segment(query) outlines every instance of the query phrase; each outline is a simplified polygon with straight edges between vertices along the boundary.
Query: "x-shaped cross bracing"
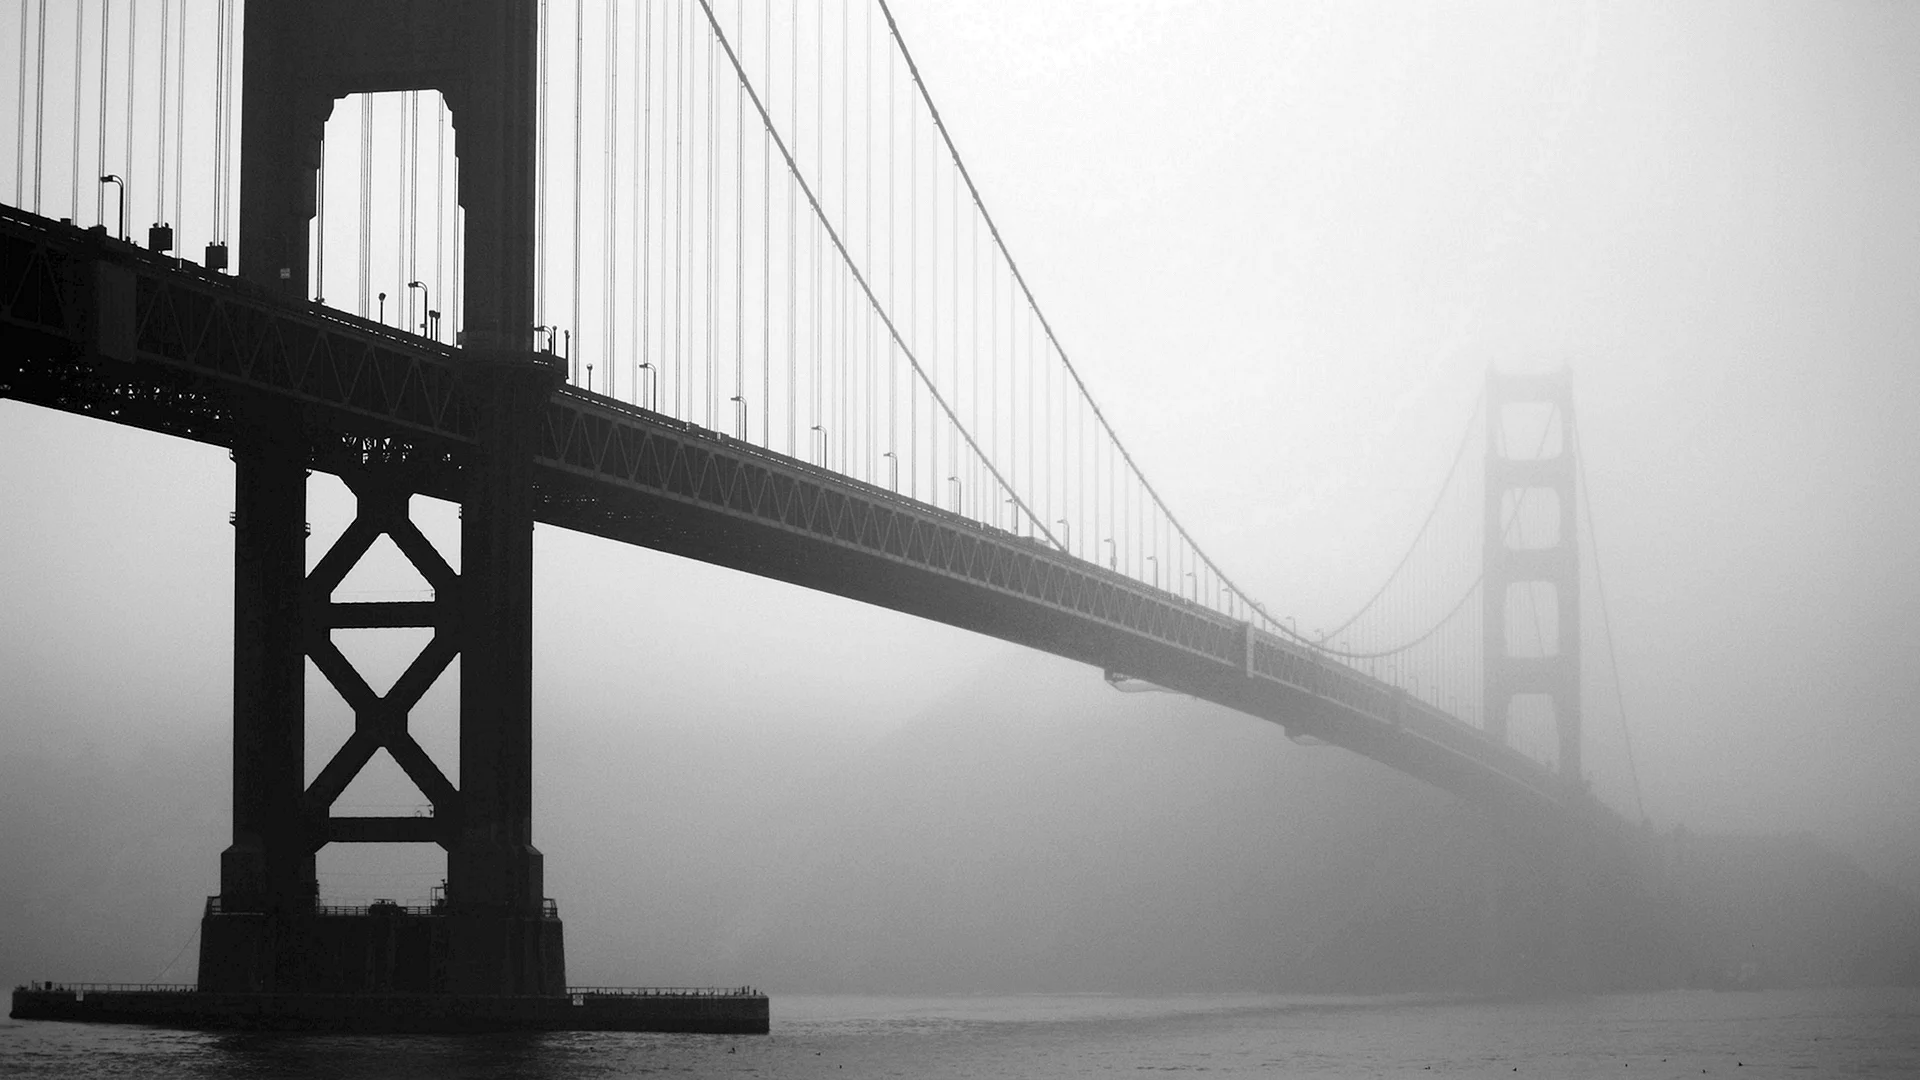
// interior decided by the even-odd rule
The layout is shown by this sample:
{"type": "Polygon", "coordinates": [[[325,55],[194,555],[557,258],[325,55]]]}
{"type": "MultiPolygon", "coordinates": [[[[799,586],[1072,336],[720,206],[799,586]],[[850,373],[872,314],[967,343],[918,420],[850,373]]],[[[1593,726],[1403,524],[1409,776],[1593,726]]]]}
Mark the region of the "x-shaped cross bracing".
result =
{"type": "Polygon", "coordinates": [[[315,838],[315,848],[326,842],[403,841],[448,843],[459,816],[459,792],[408,731],[408,714],[461,650],[458,616],[459,577],[409,518],[410,490],[363,473],[344,476],[357,498],[357,515],[305,580],[308,611],[306,653],[354,713],[356,728],[304,792],[309,814],[326,825],[315,838]],[[331,806],[380,748],[384,748],[433,805],[433,818],[331,818],[331,806]],[[431,627],[434,635],[385,695],[375,693],[331,638],[334,629],[431,627]],[[336,602],[331,594],[382,534],[387,535],[434,590],[433,601],[336,602]]]}

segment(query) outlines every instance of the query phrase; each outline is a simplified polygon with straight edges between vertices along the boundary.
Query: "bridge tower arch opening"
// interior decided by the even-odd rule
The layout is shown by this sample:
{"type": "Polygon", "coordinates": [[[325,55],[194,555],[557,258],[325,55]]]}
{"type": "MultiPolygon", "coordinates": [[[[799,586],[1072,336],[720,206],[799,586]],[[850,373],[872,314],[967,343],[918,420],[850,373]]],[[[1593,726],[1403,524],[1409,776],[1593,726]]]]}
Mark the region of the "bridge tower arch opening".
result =
{"type": "Polygon", "coordinates": [[[1577,466],[1570,375],[1565,368],[1544,374],[1489,373],[1486,398],[1486,446],[1483,533],[1483,699],[1488,733],[1503,743],[1551,730],[1552,745],[1544,748],[1568,786],[1582,788],[1581,727],[1580,559],[1575,515],[1577,466]]]}
{"type": "Polygon", "coordinates": [[[446,97],[436,89],[351,93],[336,100],[325,124],[321,155],[324,167],[317,173],[315,208],[308,235],[308,294],[313,300],[395,329],[450,345],[463,342],[461,292],[464,284],[465,216],[459,204],[457,133],[446,97]]]}
{"type": "Polygon", "coordinates": [[[532,353],[538,22],[537,0],[314,0],[247,6],[241,108],[239,275],[294,304],[311,301],[321,139],[338,101],[356,94],[437,90],[447,103],[461,209],[459,403],[471,441],[458,451],[415,444],[374,420],[346,434],[245,395],[232,399],[236,472],[233,841],[221,858],[221,891],[203,921],[200,986],[217,991],[419,989],[478,994],[559,994],[566,984],[560,923],[543,890],[542,855],[531,843],[533,462],[542,408],[562,374],[532,353]],[[435,842],[448,852],[445,901],[414,922],[357,922],[318,903],[315,852],[329,842],[435,842]],[[433,601],[379,605],[336,604],[332,588],[379,536],[390,536],[435,590],[433,601]],[[331,642],[332,629],[357,625],[431,628],[431,642],[387,693],[376,695],[331,642]],[[434,806],[429,817],[334,818],[333,801],[376,751],[386,749],[434,806]],[[407,712],[455,655],[460,656],[457,788],[407,733],[407,712]],[[354,710],[354,732],[308,785],[305,781],[304,674],[309,657],[354,710]],[[306,569],[306,474],[315,466],[340,474],[356,494],[357,518],[309,573],[306,569]],[[459,572],[424,539],[409,517],[409,500],[423,492],[461,503],[459,572]]]}

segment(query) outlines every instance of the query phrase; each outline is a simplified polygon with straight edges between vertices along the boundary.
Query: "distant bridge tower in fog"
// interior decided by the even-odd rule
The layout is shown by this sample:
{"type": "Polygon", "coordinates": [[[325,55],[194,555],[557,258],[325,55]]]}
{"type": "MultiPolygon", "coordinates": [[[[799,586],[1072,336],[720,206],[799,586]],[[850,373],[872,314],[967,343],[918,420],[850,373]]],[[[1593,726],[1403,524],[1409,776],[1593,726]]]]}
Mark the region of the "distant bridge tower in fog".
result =
{"type": "Polygon", "coordinates": [[[1577,445],[1570,379],[1566,370],[1544,375],[1489,373],[1485,402],[1487,427],[1483,536],[1483,723],[1490,737],[1506,742],[1515,711],[1548,716],[1557,736],[1557,770],[1571,784],[1581,784],[1581,572],[1576,511],[1577,445]],[[1543,431],[1537,454],[1521,454],[1507,441],[1508,410],[1527,406],[1542,408],[1547,414],[1533,418],[1543,431]],[[1517,643],[1530,636],[1538,646],[1528,655],[1518,655],[1517,643]],[[1531,636],[1512,624],[1524,618],[1531,622],[1531,636]],[[1521,528],[1508,527],[1519,517],[1521,528]]]}

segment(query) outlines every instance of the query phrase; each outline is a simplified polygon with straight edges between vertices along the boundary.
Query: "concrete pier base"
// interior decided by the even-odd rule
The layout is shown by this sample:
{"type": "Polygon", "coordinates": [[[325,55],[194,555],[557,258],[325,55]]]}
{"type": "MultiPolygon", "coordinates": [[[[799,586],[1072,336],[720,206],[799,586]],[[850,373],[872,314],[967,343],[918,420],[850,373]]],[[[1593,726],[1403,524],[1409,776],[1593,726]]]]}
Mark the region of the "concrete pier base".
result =
{"type": "Polygon", "coordinates": [[[462,912],[441,906],[409,907],[384,902],[361,908],[316,907],[308,911],[276,914],[222,911],[215,897],[202,918],[199,989],[223,993],[478,993],[527,994],[523,987],[539,987],[535,994],[559,992],[565,985],[563,928],[555,910],[549,906],[538,918],[462,912]],[[471,978],[460,980],[457,961],[461,957],[499,978],[501,987],[473,989],[471,978]]]}
{"type": "Polygon", "coordinates": [[[580,988],[563,995],[492,995],[397,993],[257,993],[206,991],[190,986],[113,986],[43,983],[14,988],[10,1015],[13,1019],[119,1023],[195,1029],[292,1031],[342,1033],[477,1033],[507,1031],[603,1031],[762,1034],[769,1032],[769,998],[753,989],[640,989],[580,988]]]}

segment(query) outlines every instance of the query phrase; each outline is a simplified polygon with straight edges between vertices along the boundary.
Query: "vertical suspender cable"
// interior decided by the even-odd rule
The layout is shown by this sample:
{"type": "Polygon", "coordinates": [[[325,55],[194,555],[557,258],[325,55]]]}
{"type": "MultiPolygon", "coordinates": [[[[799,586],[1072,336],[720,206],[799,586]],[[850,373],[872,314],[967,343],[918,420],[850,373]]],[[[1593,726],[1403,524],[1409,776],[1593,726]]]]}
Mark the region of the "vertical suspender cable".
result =
{"type": "MultiPolygon", "coordinates": [[[[796,456],[798,377],[796,320],[797,316],[797,186],[789,179],[787,183],[788,191],[786,252],[787,256],[787,426],[788,456],[796,456]]],[[[799,134],[798,124],[799,16],[797,7],[791,12],[789,21],[790,55],[789,129],[797,145],[799,134]]]]}
{"type": "MultiPolygon", "coordinates": [[[[762,274],[762,320],[763,338],[762,361],[763,403],[762,446],[771,449],[773,444],[771,424],[772,391],[771,322],[771,154],[771,133],[763,129],[763,166],[762,189],[763,199],[762,274]]],[[[766,59],[766,83],[771,91],[773,79],[773,51],[774,39],[771,24],[771,0],[763,0],[763,49],[766,59]]]]}
{"type": "Polygon", "coordinates": [[[314,279],[311,284],[316,302],[324,302],[325,291],[326,205],[326,153],[327,145],[323,130],[319,151],[319,159],[316,171],[316,215],[314,253],[314,279]]]}
{"type": "Polygon", "coordinates": [[[362,96],[360,136],[359,215],[359,315],[364,318],[372,309],[372,274],[371,270],[373,135],[374,120],[373,97],[368,94],[362,96]]]}
{"type": "MultiPolygon", "coordinates": [[[[961,383],[960,322],[960,297],[959,276],[960,258],[959,201],[957,191],[951,192],[949,217],[950,233],[949,256],[952,263],[949,276],[951,309],[949,322],[951,346],[950,354],[953,367],[953,391],[957,400],[961,383]]],[[[959,441],[957,425],[949,428],[949,459],[956,475],[960,472],[959,441]]],[[[956,499],[956,512],[965,512],[956,499]]]]}
{"type": "MultiPolygon", "coordinates": [[[[549,6],[547,0],[541,0],[538,11],[538,100],[536,120],[536,218],[534,291],[535,316],[543,325],[547,323],[546,306],[546,284],[548,231],[547,222],[550,192],[547,175],[547,146],[550,123],[550,37],[549,6]]],[[[552,341],[552,330],[547,326],[548,342],[552,341]]],[[[522,333],[532,333],[531,328],[521,328],[522,333]]]]}
{"type": "Polygon", "coordinates": [[[225,237],[225,202],[227,155],[225,123],[225,113],[227,101],[227,84],[229,0],[220,0],[216,10],[214,86],[214,173],[211,194],[213,201],[213,241],[217,243],[225,237]]]}
{"type": "MultiPolygon", "coordinates": [[[[873,163],[872,26],[871,5],[864,6],[863,91],[863,133],[864,137],[863,172],[865,183],[863,206],[865,219],[864,238],[864,262],[871,274],[873,267],[873,207],[872,184],[873,163]]],[[[873,451],[877,436],[875,418],[877,391],[875,367],[877,355],[871,316],[862,318],[868,330],[863,336],[866,353],[866,415],[865,419],[867,444],[865,458],[869,469],[878,468],[879,461],[873,451]]]]}
{"type": "Polygon", "coordinates": [[[19,56],[17,72],[15,180],[14,201],[15,206],[26,206],[24,180],[24,169],[26,158],[26,114],[29,28],[30,24],[30,6],[23,1],[20,10],[19,56]]]}
{"type": "MultiPolygon", "coordinates": [[[[434,286],[438,291],[447,280],[445,262],[445,234],[447,230],[445,206],[445,141],[447,121],[447,111],[444,97],[435,93],[436,142],[434,160],[434,229],[435,249],[434,286]]],[[[455,310],[452,304],[454,293],[446,289],[440,302],[441,308],[449,313],[455,310]]],[[[440,337],[438,322],[433,327],[436,340],[440,337]]]]}
{"type": "MultiPolygon", "coordinates": [[[[840,430],[841,469],[849,469],[849,438],[852,433],[851,411],[849,404],[850,375],[857,371],[850,358],[848,323],[848,308],[850,297],[843,278],[836,277],[836,293],[838,300],[835,307],[836,335],[835,361],[840,380],[840,401],[838,426],[840,430]]],[[[841,78],[840,143],[842,168],[840,182],[842,228],[850,228],[847,202],[851,184],[849,165],[849,27],[848,0],[841,0],[841,78]]]]}
{"type": "MultiPolygon", "coordinates": [[[[939,173],[930,159],[929,176],[928,232],[929,246],[929,302],[930,314],[927,349],[931,384],[937,391],[940,386],[940,324],[940,282],[939,278],[940,256],[938,203],[939,199],[939,173]]],[[[944,485],[940,463],[940,434],[934,412],[930,406],[929,419],[929,433],[930,481],[933,486],[929,499],[939,506],[944,485]]]]}
{"type": "MultiPolygon", "coordinates": [[[[826,424],[822,414],[822,399],[824,368],[822,333],[822,248],[817,224],[810,222],[808,235],[810,268],[809,287],[810,328],[812,340],[812,421],[816,431],[826,424]]],[[[825,26],[816,23],[816,38],[813,51],[815,58],[815,81],[812,87],[814,110],[815,163],[824,181],[825,167],[824,134],[824,62],[825,26]]],[[[821,438],[820,464],[826,465],[827,437],[823,431],[821,438]]]]}
{"type": "Polygon", "coordinates": [[[36,111],[34,129],[34,174],[33,209],[35,213],[41,212],[41,196],[44,168],[43,148],[44,144],[46,81],[45,76],[46,42],[46,0],[40,0],[38,15],[36,55],[36,111]]]}
{"type": "Polygon", "coordinates": [[[717,430],[719,366],[717,335],[718,304],[717,299],[718,278],[717,249],[718,209],[717,203],[718,173],[716,127],[718,122],[717,91],[714,40],[708,36],[705,52],[707,76],[704,103],[706,114],[703,162],[705,173],[704,204],[705,239],[703,244],[704,282],[704,348],[707,358],[706,373],[706,427],[717,430]]]}
{"type": "Polygon", "coordinates": [[[156,163],[155,211],[154,218],[155,224],[164,223],[166,195],[166,150],[168,115],[168,70],[170,41],[172,0],[162,0],[161,15],[159,89],[155,149],[156,163]]]}
{"type": "Polygon", "coordinates": [[[413,177],[414,148],[408,106],[412,92],[401,94],[395,104],[400,137],[400,152],[398,158],[398,207],[399,219],[396,235],[395,289],[394,294],[397,324],[402,330],[412,331],[413,291],[407,283],[417,279],[411,274],[412,251],[412,211],[415,207],[413,177]]]}
{"type": "Polygon", "coordinates": [[[216,7],[214,35],[215,60],[212,80],[214,140],[212,182],[208,193],[212,201],[212,230],[209,240],[218,243],[225,236],[225,181],[226,149],[225,134],[226,80],[228,41],[228,0],[220,0],[216,7]]]}
{"type": "MultiPolygon", "coordinates": [[[[100,77],[97,110],[98,114],[96,176],[108,175],[105,158],[108,126],[108,112],[107,99],[110,64],[109,52],[110,34],[110,0],[101,0],[100,37],[100,77]]],[[[104,225],[105,199],[105,184],[96,184],[96,224],[104,225]]]]}
{"type": "Polygon", "coordinates": [[[629,349],[635,405],[648,404],[638,395],[641,388],[641,367],[647,351],[647,297],[641,285],[647,271],[647,245],[643,236],[647,227],[647,201],[643,193],[647,188],[647,137],[644,132],[647,115],[647,95],[653,88],[647,79],[647,54],[643,42],[653,27],[653,5],[650,0],[639,6],[639,19],[634,20],[634,61],[639,69],[639,78],[634,85],[634,159],[639,166],[634,174],[634,275],[628,285],[630,304],[636,311],[628,323],[631,344],[629,349]]]}
{"type": "Polygon", "coordinates": [[[579,357],[585,353],[580,300],[582,184],[582,148],[584,49],[583,0],[575,0],[575,18],[576,45],[574,70],[573,179],[573,224],[571,258],[571,335],[570,344],[572,369],[570,378],[575,384],[579,383],[579,357]]]}
{"type": "MultiPolygon", "coordinates": [[[[970,264],[968,289],[971,311],[968,339],[972,361],[970,365],[972,410],[969,425],[975,432],[980,432],[980,400],[979,267],[978,216],[969,215],[970,229],[969,244],[970,264]]],[[[992,492],[983,519],[997,527],[999,523],[999,494],[992,492]]],[[[980,486],[979,463],[975,461],[975,486],[980,486]]]]}
{"type": "MultiPolygon", "coordinates": [[[[124,134],[123,179],[123,189],[133,187],[135,182],[134,167],[134,143],[136,90],[138,59],[138,3],[129,3],[129,25],[126,68],[127,73],[124,134]]],[[[23,35],[25,24],[23,10],[23,35]]]]}
{"type": "Polygon", "coordinates": [[[451,300],[447,304],[448,317],[451,324],[453,344],[464,346],[462,337],[464,322],[463,210],[456,198],[451,217],[453,236],[453,246],[451,275],[452,279],[451,300]]]}
{"type": "Polygon", "coordinates": [[[619,137],[618,120],[618,3],[607,6],[606,45],[605,56],[607,73],[605,94],[606,130],[604,197],[606,220],[603,224],[605,277],[603,293],[604,313],[603,347],[604,391],[611,397],[617,390],[615,360],[618,322],[616,310],[618,271],[618,190],[617,186],[619,137]]]}
{"type": "Polygon", "coordinates": [[[684,15],[676,4],[673,14],[675,19],[672,31],[673,66],[673,116],[674,144],[672,160],[673,178],[674,239],[672,263],[673,275],[672,359],[675,372],[672,415],[685,416],[681,406],[683,383],[681,364],[683,357],[683,316],[684,283],[686,267],[683,216],[684,177],[683,170],[686,96],[685,91],[686,52],[684,15]]]}
{"type": "MultiPolygon", "coordinates": [[[[408,160],[409,180],[407,188],[408,209],[407,258],[407,282],[420,281],[419,262],[421,162],[421,134],[419,120],[419,90],[412,90],[407,95],[408,160]]],[[[409,307],[414,316],[408,327],[409,332],[424,334],[427,320],[424,306],[430,299],[430,293],[425,293],[417,301],[409,300],[409,307]]],[[[414,292],[409,285],[407,292],[414,292]]]]}
{"type": "Polygon", "coordinates": [[[83,0],[75,4],[75,20],[73,81],[73,130],[71,152],[69,213],[74,221],[79,221],[80,148],[82,140],[82,109],[85,5],[83,0]]]}
{"type": "Polygon", "coordinates": [[[643,103],[641,113],[642,128],[641,149],[641,184],[640,213],[642,233],[639,255],[641,260],[640,305],[640,365],[650,372],[647,380],[650,390],[647,407],[656,409],[661,371],[652,359],[650,330],[652,324],[651,273],[653,258],[651,238],[652,212],[652,93],[653,87],[651,59],[653,35],[652,0],[648,0],[642,14],[645,22],[642,67],[643,103]]]}
{"type": "MultiPolygon", "coordinates": [[[[908,151],[910,181],[908,203],[909,232],[908,285],[908,343],[916,349],[919,341],[917,272],[918,266],[918,109],[910,109],[908,151]]],[[[909,425],[910,473],[909,498],[917,498],[918,460],[918,380],[909,382],[909,425]]]]}
{"type": "Polygon", "coordinates": [[[412,92],[402,92],[396,105],[401,148],[397,159],[398,181],[394,189],[398,193],[397,206],[398,220],[395,232],[396,253],[394,298],[397,324],[404,330],[412,331],[414,294],[409,282],[416,280],[411,271],[412,235],[410,210],[413,206],[413,173],[414,153],[409,111],[412,92]]]}
{"type": "Polygon", "coordinates": [[[229,196],[233,164],[230,121],[231,93],[231,72],[233,61],[232,33],[233,3],[229,0],[220,0],[218,15],[215,84],[216,167],[215,186],[215,241],[224,241],[228,235],[231,207],[229,196]]]}
{"type": "MultiPolygon", "coordinates": [[[[888,90],[887,131],[888,173],[888,209],[887,296],[889,308],[894,308],[896,299],[895,267],[898,248],[896,225],[896,176],[895,147],[896,123],[895,62],[893,50],[889,49],[887,86],[888,90]]],[[[897,366],[893,342],[888,343],[888,433],[889,453],[893,458],[892,474],[897,474],[898,464],[897,423],[898,419],[897,366]]]]}
{"type": "MultiPolygon", "coordinates": [[[[746,408],[744,402],[744,357],[745,187],[744,91],[736,87],[735,134],[735,267],[734,284],[735,368],[734,387],[739,427],[736,437],[746,438],[746,408]]],[[[745,31],[744,1],[736,10],[736,35],[740,37],[744,51],[745,31]]]]}
{"type": "Polygon", "coordinates": [[[695,208],[695,180],[697,152],[689,143],[695,133],[693,34],[683,8],[676,30],[676,235],[680,241],[676,263],[676,415],[691,420],[696,403],[697,373],[694,358],[697,347],[694,300],[697,288],[693,274],[698,247],[691,218],[695,208]]]}
{"type": "Polygon", "coordinates": [[[175,91],[175,101],[174,208],[173,223],[177,231],[175,249],[177,254],[184,243],[185,225],[184,212],[184,131],[186,124],[186,87],[189,9],[187,3],[182,3],[175,91]]]}

